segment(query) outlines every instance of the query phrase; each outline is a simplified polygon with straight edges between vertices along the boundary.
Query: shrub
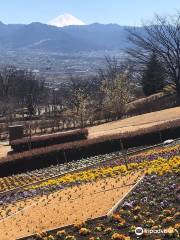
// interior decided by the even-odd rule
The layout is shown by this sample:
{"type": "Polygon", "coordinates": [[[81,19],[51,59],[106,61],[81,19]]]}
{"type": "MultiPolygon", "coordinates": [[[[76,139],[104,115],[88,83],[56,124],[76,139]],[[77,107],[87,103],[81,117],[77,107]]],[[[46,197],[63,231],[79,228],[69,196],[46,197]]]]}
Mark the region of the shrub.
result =
{"type": "Polygon", "coordinates": [[[67,142],[76,141],[81,139],[86,139],[88,135],[88,130],[86,129],[80,129],[82,130],[67,131],[69,132],[60,133],[56,133],[47,135],[39,136],[35,136],[31,138],[27,137],[21,139],[15,140],[10,143],[13,150],[17,152],[20,152],[25,151],[31,149],[49,146],[57,144],[59,144],[67,142]]]}
{"type": "Polygon", "coordinates": [[[83,157],[88,157],[94,155],[107,153],[120,150],[120,138],[123,143],[125,148],[137,147],[138,146],[159,143],[161,138],[162,138],[164,140],[171,138],[176,138],[180,136],[180,119],[176,120],[167,122],[147,128],[143,129],[139,129],[133,132],[127,132],[101,136],[96,138],[79,140],[79,141],[68,142],[63,144],[59,144],[31,150],[11,155],[1,160],[0,165],[0,176],[12,175],[12,173],[18,173],[39,168],[45,167],[53,164],[62,163],[68,161],[79,159],[83,157]],[[161,137],[159,133],[161,132],[161,137]]]}

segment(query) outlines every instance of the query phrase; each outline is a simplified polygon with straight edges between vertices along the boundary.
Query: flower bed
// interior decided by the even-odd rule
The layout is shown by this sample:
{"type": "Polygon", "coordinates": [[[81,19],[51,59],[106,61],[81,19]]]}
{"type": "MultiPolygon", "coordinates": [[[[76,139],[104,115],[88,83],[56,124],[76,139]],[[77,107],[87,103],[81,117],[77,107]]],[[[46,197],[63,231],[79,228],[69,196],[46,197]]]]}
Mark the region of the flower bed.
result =
{"type": "MultiPolygon", "coordinates": [[[[128,166],[124,165],[109,167],[91,169],[84,171],[67,174],[63,176],[53,180],[44,181],[44,182],[36,185],[30,186],[30,189],[41,189],[44,187],[49,187],[53,186],[53,187],[66,184],[81,183],[85,182],[94,181],[100,178],[113,177],[114,177],[118,175],[126,175],[128,174],[132,171],[138,171],[143,170],[148,174],[156,173],[162,175],[165,173],[170,172],[174,172],[178,171],[178,167],[180,167],[180,156],[173,156],[172,158],[168,159],[163,158],[159,158],[155,160],[149,161],[145,161],[138,163],[129,163],[126,165],[128,166]]],[[[25,189],[28,190],[29,188],[25,189]]]]}
{"type": "MultiPolygon", "coordinates": [[[[147,167],[150,169],[147,171],[152,171],[153,164],[164,164],[164,161],[172,156],[178,156],[180,148],[178,144],[174,146],[164,147],[158,148],[153,151],[149,150],[137,155],[128,157],[125,161],[122,157],[119,152],[113,154],[97,156],[93,158],[85,159],[80,160],[76,162],[72,162],[62,165],[52,166],[46,169],[37,170],[30,173],[22,174],[0,179],[0,186],[1,192],[15,187],[22,187],[27,184],[33,184],[32,187],[20,190],[14,193],[2,195],[2,193],[0,197],[0,201],[6,201],[10,194],[12,199],[17,200],[22,198],[25,191],[25,195],[30,197],[44,193],[54,190],[59,189],[68,184],[75,184],[78,182],[85,182],[108,176],[114,176],[122,174],[126,174],[129,172],[139,170],[147,167]],[[66,174],[66,175],[54,178],[52,177],[55,175],[67,172],[71,170],[75,170],[75,173],[66,174]],[[43,180],[40,184],[33,185],[34,182],[43,180]],[[119,160],[104,161],[115,157],[119,160]],[[83,171],[77,170],[83,167],[87,168],[87,169],[83,171]],[[52,179],[47,181],[43,179],[48,177],[52,179]],[[96,164],[92,167],[89,167],[92,163],[96,164]],[[125,165],[127,161],[128,166],[125,165]]],[[[173,161],[175,162],[175,158],[173,161]]]]}
{"type": "MultiPolygon", "coordinates": [[[[135,162],[131,163],[131,158],[136,160],[135,156],[129,158],[128,170],[125,165],[118,161],[114,162],[110,161],[108,165],[101,164],[100,163],[101,167],[92,167],[86,170],[82,171],[78,171],[70,174],[70,173],[60,177],[53,179],[48,180],[38,184],[33,184],[33,185],[14,192],[12,193],[2,194],[0,198],[0,203],[2,204],[7,203],[5,204],[16,203],[16,201],[20,201],[32,198],[38,198],[43,195],[48,195],[53,192],[61,190],[67,187],[71,187],[76,185],[80,185],[87,182],[93,182],[99,179],[105,179],[105,181],[107,177],[120,177],[131,174],[133,172],[135,173],[139,171],[145,172],[145,171],[149,174],[154,173],[163,174],[167,172],[176,172],[179,167],[180,163],[180,156],[176,155],[179,149],[179,145],[172,147],[166,147],[166,150],[159,147],[157,151],[154,150],[155,155],[157,158],[157,153],[159,150],[160,157],[156,159],[153,158],[152,152],[150,149],[151,159],[147,152],[143,153],[147,157],[148,155],[151,160],[144,160],[143,155],[141,153],[142,161],[135,162]],[[163,158],[162,159],[161,154],[163,154],[163,158]]],[[[123,183],[126,184],[126,182],[123,183]]]]}
{"type": "Polygon", "coordinates": [[[8,213],[8,218],[5,218],[2,223],[0,220],[0,229],[2,240],[16,239],[16,238],[29,233],[33,233],[35,228],[38,231],[65,225],[77,223],[84,221],[88,218],[92,218],[105,215],[113,205],[117,202],[119,198],[123,197],[126,193],[137,181],[141,176],[141,172],[136,172],[136,173],[123,177],[119,176],[112,178],[100,179],[94,182],[70,187],[51,193],[46,196],[41,196],[38,200],[32,199],[24,206],[22,203],[15,203],[13,210],[11,205],[7,210],[0,211],[5,213],[3,215],[8,213]],[[8,230],[11,226],[11,231],[8,230]]]}
{"type": "Polygon", "coordinates": [[[162,176],[154,174],[146,176],[139,186],[124,200],[123,204],[110,219],[99,220],[89,223],[85,222],[65,229],[60,231],[54,231],[49,234],[46,233],[38,234],[34,237],[29,239],[37,240],[44,239],[42,240],[49,239],[56,240],[61,239],[86,240],[115,240],[113,239],[122,240],[133,240],[137,238],[135,231],[136,227],[143,227],[144,232],[140,239],[154,240],[157,239],[164,239],[168,240],[173,239],[179,239],[180,235],[180,227],[179,223],[180,215],[178,203],[179,199],[179,191],[178,187],[179,173],[167,173],[162,176]],[[166,233],[158,233],[158,229],[163,231],[166,233]],[[153,233],[149,234],[150,229],[153,233]]]}
{"type": "MultiPolygon", "coordinates": [[[[120,187],[125,187],[130,179],[138,173],[146,173],[145,179],[137,187],[125,200],[122,205],[113,216],[110,221],[108,219],[95,221],[90,224],[82,224],[73,227],[67,228],[62,239],[67,239],[71,237],[74,239],[98,239],[103,240],[112,239],[135,239],[135,228],[141,226],[148,230],[167,229],[172,228],[162,235],[152,235],[152,239],[146,232],[143,238],[148,240],[161,238],[169,240],[172,236],[177,237],[179,233],[175,230],[178,230],[178,208],[179,190],[178,188],[180,165],[179,145],[151,150],[131,157],[125,160],[109,161],[84,170],[66,174],[63,176],[40,183],[24,189],[27,197],[30,198],[28,194],[34,192],[34,196],[40,196],[45,195],[40,203],[35,201],[31,209],[37,209],[37,213],[45,214],[41,211],[46,207],[45,215],[40,216],[42,226],[43,224],[42,216],[51,223],[51,218],[46,218],[46,212],[54,213],[52,211],[65,209],[64,207],[58,208],[59,204],[62,199],[59,194],[66,189],[69,191],[73,188],[77,188],[84,193],[83,186],[99,183],[99,181],[103,183],[100,187],[104,192],[104,186],[106,186],[110,178],[114,180],[113,187],[115,191],[111,196],[113,204],[116,188],[116,184],[122,183],[120,187]],[[59,202],[53,202],[56,194],[59,202]],[[51,208],[48,208],[48,205],[52,200],[51,208]],[[44,207],[38,212],[38,206],[44,207]],[[124,177],[127,181],[123,180],[124,177]]],[[[15,204],[18,198],[23,200],[25,197],[20,192],[13,195],[8,195],[4,200],[6,203],[15,201],[15,204]]],[[[50,236],[39,237],[33,239],[61,239],[58,232],[53,231],[50,236]]],[[[65,194],[68,203],[79,193],[76,190],[74,194],[65,194]]],[[[85,204],[82,208],[83,211],[87,212],[86,206],[89,204],[85,204]]],[[[33,223],[32,218],[27,224],[27,228],[33,223]]],[[[5,211],[9,209],[8,205],[4,207],[5,211]]],[[[101,204],[103,207],[103,197],[101,197],[101,204]]],[[[77,211],[73,207],[73,214],[77,211]]],[[[97,199],[92,199],[92,204],[97,199]]],[[[29,214],[34,213],[30,209],[29,214]]],[[[56,217],[53,221],[57,221],[56,217]]]]}
{"type": "Polygon", "coordinates": [[[102,155],[96,156],[90,158],[82,159],[75,161],[69,162],[62,164],[53,165],[49,167],[40,169],[37,169],[33,171],[20,174],[14,175],[7,177],[0,178],[0,193],[4,191],[6,191],[19,187],[23,187],[23,186],[28,184],[32,184],[38,181],[42,181],[43,179],[52,178],[53,178],[58,175],[67,173],[71,171],[75,171],[81,169],[81,168],[85,168],[92,165],[92,164],[97,165],[104,161],[106,161],[106,158],[118,157],[121,153],[119,152],[115,154],[102,155]]]}

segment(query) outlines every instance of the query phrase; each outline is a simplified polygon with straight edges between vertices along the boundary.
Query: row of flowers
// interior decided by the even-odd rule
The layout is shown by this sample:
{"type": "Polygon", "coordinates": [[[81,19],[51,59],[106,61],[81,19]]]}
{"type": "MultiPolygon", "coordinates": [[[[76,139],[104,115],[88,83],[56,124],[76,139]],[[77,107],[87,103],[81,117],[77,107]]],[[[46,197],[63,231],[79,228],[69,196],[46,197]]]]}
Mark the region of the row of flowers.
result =
{"type": "MultiPolygon", "coordinates": [[[[84,171],[80,170],[70,174],[67,173],[63,176],[45,181],[39,184],[34,184],[30,187],[10,193],[1,194],[0,199],[0,205],[7,202],[15,202],[19,200],[30,198],[44,194],[48,194],[53,191],[57,191],[67,186],[71,185],[78,184],[90,181],[95,181],[100,178],[113,177],[130,174],[136,171],[140,171],[149,174],[153,173],[157,173],[161,175],[166,172],[174,171],[175,172],[179,171],[179,154],[180,145],[165,147],[152,150],[139,154],[135,156],[132,156],[127,159],[128,164],[123,163],[122,160],[108,161],[106,163],[98,164],[98,157],[102,159],[106,157],[109,158],[109,155],[94,157],[93,161],[97,163],[96,167],[90,167],[89,170],[84,171]],[[153,154],[157,157],[155,159],[153,154]],[[158,155],[158,151],[159,153],[159,158],[158,155]]],[[[25,175],[21,175],[21,178],[17,178],[17,176],[12,176],[11,182],[15,181],[17,184],[26,184],[27,179],[25,175]]],[[[67,166],[70,170],[72,166],[76,166],[80,167],[84,161],[88,164],[90,163],[84,159],[76,163],[69,163],[68,165],[64,165],[64,170],[67,171],[67,166]]],[[[47,169],[42,169],[35,172],[36,173],[34,177],[35,179],[41,176],[47,169]]],[[[48,172],[51,168],[52,171],[58,166],[54,167],[48,168],[48,172]]],[[[122,184],[126,185],[126,181],[122,184]]],[[[112,155],[116,157],[115,153],[112,155]]]]}
{"type": "MultiPolygon", "coordinates": [[[[9,190],[14,188],[21,187],[28,184],[32,184],[34,183],[59,174],[60,173],[64,173],[68,171],[77,169],[91,165],[92,163],[97,164],[99,163],[102,167],[109,166],[113,166],[117,165],[118,166],[122,164],[125,164],[125,160],[122,159],[120,160],[104,162],[104,159],[109,158],[115,154],[109,154],[109,156],[104,155],[87,159],[83,159],[78,161],[66,164],[58,164],[57,166],[53,166],[43,169],[37,170],[30,172],[16,175],[8,177],[0,178],[0,192],[9,190]]],[[[155,148],[154,150],[149,150],[134,156],[129,157],[126,161],[132,163],[136,163],[145,161],[151,161],[158,158],[156,156],[166,158],[172,155],[177,155],[180,150],[180,145],[178,144],[174,146],[155,148]]],[[[119,153],[118,152],[115,156],[117,155],[117,160],[119,155],[119,153]]]]}
{"type": "Polygon", "coordinates": [[[13,175],[8,177],[0,178],[0,192],[7,191],[18,187],[22,187],[25,185],[32,184],[36,182],[41,181],[48,178],[52,178],[60,174],[64,174],[68,172],[68,171],[81,169],[83,167],[87,167],[93,165],[99,164],[104,161],[108,158],[112,158],[117,157],[120,155],[120,151],[115,153],[107,154],[103,155],[95,156],[89,158],[77,160],[66,163],[60,163],[57,165],[53,165],[46,168],[34,170],[30,172],[13,175]]]}
{"type": "Polygon", "coordinates": [[[94,181],[100,178],[113,177],[117,176],[118,175],[124,175],[129,174],[133,171],[143,171],[148,174],[156,173],[157,174],[161,175],[166,173],[167,172],[178,172],[180,169],[180,156],[174,156],[169,159],[161,158],[159,158],[150,162],[151,161],[146,161],[138,163],[130,163],[126,165],[123,165],[111,167],[105,167],[101,168],[91,169],[84,171],[65,175],[56,179],[46,181],[37,185],[32,186],[29,188],[34,189],[48,187],[56,185],[62,185],[69,184],[86,182],[90,181],[94,181]]]}

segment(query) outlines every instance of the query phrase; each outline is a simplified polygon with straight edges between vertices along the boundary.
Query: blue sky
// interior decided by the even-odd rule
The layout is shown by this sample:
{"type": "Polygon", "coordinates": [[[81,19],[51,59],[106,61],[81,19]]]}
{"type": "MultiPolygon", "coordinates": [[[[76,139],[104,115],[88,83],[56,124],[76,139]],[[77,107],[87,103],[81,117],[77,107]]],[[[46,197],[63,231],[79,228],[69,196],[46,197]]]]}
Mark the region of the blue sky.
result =
{"type": "Polygon", "coordinates": [[[103,23],[117,23],[121,25],[140,25],[141,20],[145,20],[153,17],[154,13],[157,13],[162,15],[167,14],[172,14],[179,10],[180,12],[180,0],[0,0],[0,21],[3,21],[5,23],[22,23],[41,22],[46,23],[50,20],[60,15],[65,13],[69,13],[80,19],[88,24],[96,22],[103,23]]]}

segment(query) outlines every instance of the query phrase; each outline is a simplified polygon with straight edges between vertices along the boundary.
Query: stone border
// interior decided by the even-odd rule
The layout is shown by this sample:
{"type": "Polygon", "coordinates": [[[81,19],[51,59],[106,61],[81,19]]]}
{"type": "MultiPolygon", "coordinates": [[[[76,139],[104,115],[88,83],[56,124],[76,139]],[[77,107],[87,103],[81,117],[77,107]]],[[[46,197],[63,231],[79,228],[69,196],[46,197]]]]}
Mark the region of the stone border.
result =
{"type": "Polygon", "coordinates": [[[128,197],[132,191],[136,188],[139,183],[140,185],[140,182],[144,179],[145,175],[143,175],[132,187],[120,200],[111,208],[107,214],[108,219],[110,219],[111,216],[116,212],[117,208],[121,206],[121,205],[124,201],[124,199],[128,197]]]}

